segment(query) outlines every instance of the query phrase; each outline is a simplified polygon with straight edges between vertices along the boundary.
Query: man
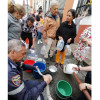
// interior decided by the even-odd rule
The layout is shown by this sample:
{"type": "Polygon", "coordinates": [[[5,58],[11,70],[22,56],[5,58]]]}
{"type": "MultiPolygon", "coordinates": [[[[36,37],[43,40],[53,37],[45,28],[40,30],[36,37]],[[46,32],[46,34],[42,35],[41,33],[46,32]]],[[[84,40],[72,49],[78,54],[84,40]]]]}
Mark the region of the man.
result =
{"type": "Polygon", "coordinates": [[[24,64],[20,64],[23,58],[24,56],[25,58],[25,54],[26,52],[25,45],[19,40],[13,39],[9,41],[8,44],[8,100],[44,100],[42,93],[47,84],[51,83],[50,82],[50,77],[45,75],[46,76],[43,76],[44,81],[40,83],[39,81],[34,80],[30,80],[24,81],[23,79],[23,75],[22,70],[26,70],[29,69],[33,70],[33,68],[36,69],[34,66],[32,66],[24,64]]]}
{"type": "Polygon", "coordinates": [[[34,19],[32,17],[26,18],[22,19],[22,31],[21,36],[22,40],[24,40],[25,41],[27,37],[29,41],[29,49],[32,48],[34,48],[35,43],[35,39],[36,35],[35,36],[35,31],[33,23],[34,23],[34,19]]]}
{"type": "Polygon", "coordinates": [[[46,62],[49,63],[48,55],[49,49],[50,51],[50,60],[53,61],[54,61],[54,60],[53,56],[56,44],[56,32],[58,28],[60,25],[60,19],[58,15],[57,16],[58,10],[58,3],[56,2],[52,3],[51,2],[50,13],[45,17],[44,21],[43,26],[43,32],[42,30],[44,41],[45,39],[45,44],[46,42],[47,46],[44,58],[45,58],[46,62]]]}

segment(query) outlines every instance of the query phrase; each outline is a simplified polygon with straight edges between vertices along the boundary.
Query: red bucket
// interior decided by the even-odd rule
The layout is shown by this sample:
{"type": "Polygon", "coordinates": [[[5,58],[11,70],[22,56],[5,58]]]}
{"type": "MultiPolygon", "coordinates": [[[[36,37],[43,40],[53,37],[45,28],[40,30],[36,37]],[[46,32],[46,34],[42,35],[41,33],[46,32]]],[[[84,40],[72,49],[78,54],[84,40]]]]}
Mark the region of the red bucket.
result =
{"type": "MultiPolygon", "coordinates": [[[[24,64],[32,65],[36,62],[33,60],[26,60],[25,59],[24,64]]],[[[26,72],[32,72],[32,70],[26,70],[26,72]]]]}

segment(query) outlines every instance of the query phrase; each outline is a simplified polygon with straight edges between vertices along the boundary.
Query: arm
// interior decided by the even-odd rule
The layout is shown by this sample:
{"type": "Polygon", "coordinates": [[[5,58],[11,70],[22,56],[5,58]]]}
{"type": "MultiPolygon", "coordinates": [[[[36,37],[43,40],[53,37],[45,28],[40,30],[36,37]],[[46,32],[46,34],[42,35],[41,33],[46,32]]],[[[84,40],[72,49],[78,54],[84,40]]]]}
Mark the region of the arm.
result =
{"type": "Polygon", "coordinates": [[[62,38],[61,30],[61,26],[60,26],[57,31],[56,34],[56,40],[58,40],[62,38]]]}
{"type": "Polygon", "coordinates": [[[73,70],[78,71],[91,71],[91,69],[92,71],[91,66],[82,67],[80,66],[78,67],[73,67],[73,70]]]}
{"type": "Polygon", "coordinates": [[[79,87],[81,91],[85,89],[93,90],[92,89],[92,85],[87,83],[81,83],[80,82],[79,87]]]}
{"type": "Polygon", "coordinates": [[[79,67],[80,69],[80,71],[91,71],[91,66],[86,66],[88,67],[79,67]]]}
{"type": "Polygon", "coordinates": [[[43,38],[46,39],[47,37],[47,31],[49,27],[48,20],[47,16],[44,20],[42,33],[43,34],[43,38]]]}
{"type": "Polygon", "coordinates": [[[74,27],[72,36],[67,40],[67,43],[69,43],[73,40],[74,41],[75,36],[76,38],[76,24],[74,27]]]}
{"type": "Polygon", "coordinates": [[[23,68],[23,70],[34,70],[32,69],[36,70],[36,66],[34,66],[26,64],[23,63],[21,68],[23,68]]]}

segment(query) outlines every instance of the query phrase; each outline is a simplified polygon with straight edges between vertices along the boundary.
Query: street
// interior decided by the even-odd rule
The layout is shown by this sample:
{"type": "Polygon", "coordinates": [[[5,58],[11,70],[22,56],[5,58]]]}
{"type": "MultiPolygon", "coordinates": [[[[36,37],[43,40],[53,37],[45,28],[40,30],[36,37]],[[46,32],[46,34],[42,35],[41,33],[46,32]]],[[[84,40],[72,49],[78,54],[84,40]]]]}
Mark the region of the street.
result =
{"type": "MultiPolygon", "coordinates": [[[[60,67],[59,65],[57,71],[57,72],[53,74],[54,73],[49,72],[48,68],[50,65],[54,65],[56,63],[54,62],[50,62],[50,64],[46,64],[46,69],[45,74],[51,74],[53,78],[52,82],[49,84],[50,92],[53,99],[54,100],[62,100],[58,98],[55,91],[56,85],[58,81],[63,80],[67,81],[72,87],[72,95],[70,96],[73,96],[77,98],[79,94],[80,91],[77,83],[73,75],[64,74],[61,68],[60,67]]],[[[77,62],[72,54],[71,56],[67,56],[65,60],[64,65],[67,64],[71,63],[76,64],[77,62]]],[[[37,38],[35,44],[35,49],[38,54],[38,58],[44,58],[43,55],[40,54],[40,51],[43,44],[37,44],[37,38]]],[[[24,76],[24,80],[36,80],[34,77],[33,78],[33,73],[31,73],[33,72],[29,73],[25,71],[23,72],[24,76]]],[[[82,72],[82,71],[77,74],[77,75],[79,79],[80,79],[83,83],[85,78],[86,72],[82,72]]],[[[45,100],[46,100],[46,98],[45,91],[46,93],[45,89],[43,94],[45,95],[45,100]]],[[[42,81],[44,80],[42,79],[37,79],[37,80],[42,81]]],[[[69,100],[71,99],[66,99],[69,100]]]]}

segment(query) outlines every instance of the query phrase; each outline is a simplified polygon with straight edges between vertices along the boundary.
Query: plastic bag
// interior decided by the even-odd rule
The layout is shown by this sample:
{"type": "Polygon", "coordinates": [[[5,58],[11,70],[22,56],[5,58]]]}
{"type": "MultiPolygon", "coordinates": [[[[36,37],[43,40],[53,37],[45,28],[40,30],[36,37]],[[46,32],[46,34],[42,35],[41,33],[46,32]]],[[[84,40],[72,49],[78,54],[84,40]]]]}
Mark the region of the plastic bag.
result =
{"type": "Polygon", "coordinates": [[[71,54],[71,49],[70,45],[66,45],[65,48],[66,49],[67,48],[66,56],[70,56],[71,54]]]}
{"type": "Polygon", "coordinates": [[[36,60],[38,59],[38,55],[35,49],[31,49],[30,48],[29,53],[27,57],[27,59],[31,59],[35,61],[36,60]]]}
{"type": "Polygon", "coordinates": [[[58,41],[57,46],[57,50],[61,51],[63,49],[64,45],[64,40],[62,39],[58,41]]]}
{"type": "Polygon", "coordinates": [[[46,45],[44,44],[41,48],[40,54],[41,53],[43,56],[45,53],[46,49],[46,45]]]}

